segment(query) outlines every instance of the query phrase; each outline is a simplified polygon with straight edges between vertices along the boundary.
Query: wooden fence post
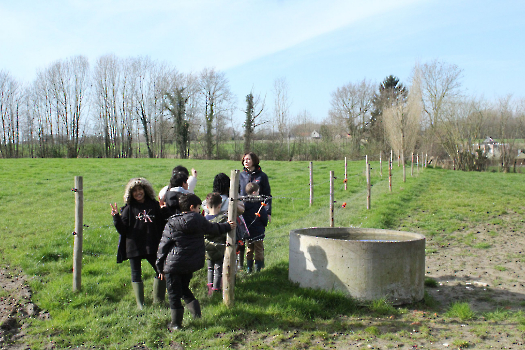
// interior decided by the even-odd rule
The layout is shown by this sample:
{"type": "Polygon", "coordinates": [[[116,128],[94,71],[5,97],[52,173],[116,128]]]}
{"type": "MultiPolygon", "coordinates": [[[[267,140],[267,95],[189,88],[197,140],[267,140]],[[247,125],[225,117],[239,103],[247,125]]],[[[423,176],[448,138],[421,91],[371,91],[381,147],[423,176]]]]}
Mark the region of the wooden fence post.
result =
{"type": "Polygon", "coordinates": [[[403,172],[403,182],[406,182],[406,171],[404,155],[404,150],[401,150],[401,157],[403,172]]]}
{"type": "Polygon", "coordinates": [[[309,203],[310,207],[311,207],[313,203],[314,192],[313,177],[313,162],[310,162],[309,165],[309,177],[310,195],[309,203]]]}
{"type": "Polygon", "coordinates": [[[75,222],[74,241],[73,264],[73,292],[80,291],[81,287],[82,252],[83,236],[83,176],[75,176],[74,180],[75,204],[75,222]]]}
{"type": "Polygon", "coordinates": [[[382,151],[380,151],[379,160],[380,172],[380,176],[382,179],[382,151]]]}
{"type": "Polygon", "coordinates": [[[344,181],[344,189],[346,192],[347,188],[347,157],[345,157],[345,164],[344,181]]]}
{"type": "Polygon", "coordinates": [[[390,160],[389,169],[389,192],[392,192],[392,159],[390,160]]]}
{"type": "Polygon", "coordinates": [[[370,165],[367,161],[366,167],[366,171],[367,189],[367,209],[370,209],[371,201],[371,189],[370,170],[370,165]]]}
{"type": "Polygon", "coordinates": [[[329,216],[330,226],[328,227],[334,227],[334,172],[330,170],[330,193],[329,198],[330,202],[329,209],[329,216]]]}
{"type": "Polygon", "coordinates": [[[411,156],[411,177],[413,177],[413,170],[414,158],[414,154],[412,151],[411,156]]]}
{"type": "MultiPolygon", "coordinates": [[[[232,307],[234,304],[234,289],[236,269],[236,230],[231,230],[227,235],[225,252],[223,266],[223,302],[228,307],[232,307]]],[[[237,207],[239,184],[239,170],[231,170],[230,187],[228,211],[228,220],[236,222],[237,216],[237,207]]]]}

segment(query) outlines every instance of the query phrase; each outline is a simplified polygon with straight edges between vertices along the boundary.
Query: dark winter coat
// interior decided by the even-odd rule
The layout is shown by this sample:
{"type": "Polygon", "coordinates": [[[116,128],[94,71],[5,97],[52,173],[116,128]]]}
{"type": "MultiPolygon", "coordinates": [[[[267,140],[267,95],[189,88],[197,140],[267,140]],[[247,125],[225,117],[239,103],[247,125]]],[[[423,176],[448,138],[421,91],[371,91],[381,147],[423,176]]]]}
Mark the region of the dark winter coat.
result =
{"type": "Polygon", "coordinates": [[[166,193],[164,198],[166,205],[164,208],[167,217],[177,214],[180,214],[181,212],[179,204],[179,200],[183,193],[178,191],[172,191],[168,190],[166,193]]]}
{"type": "MultiPolygon", "coordinates": [[[[256,182],[259,186],[259,194],[264,196],[271,197],[271,189],[267,175],[262,171],[260,166],[257,166],[253,172],[251,172],[245,168],[240,174],[240,192],[241,196],[246,196],[246,185],[251,182],[256,182]]],[[[266,207],[268,215],[271,215],[271,198],[267,199],[267,207],[266,207]]]]}
{"type": "Polygon", "coordinates": [[[189,273],[194,272],[204,267],[205,259],[205,250],[204,235],[217,236],[225,233],[231,230],[229,223],[211,223],[198,213],[192,212],[181,213],[170,217],[166,225],[158,248],[156,265],[159,272],[164,274],[171,273],[189,273]]]}
{"type": "Polygon", "coordinates": [[[248,228],[249,234],[249,242],[265,239],[265,228],[268,223],[268,214],[266,210],[266,207],[261,205],[262,200],[257,200],[257,196],[253,197],[249,197],[244,200],[245,210],[243,214],[244,219],[248,228]],[[260,217],[255,213],[259,213],[260,217]]]}
{"type": "Polygon", "coordinates": [[[121,235],[117,257],[117,264],[130,258],[139,257],[144,257],[147,255],[156,254],[164,226],[165,220],[158,201],[146,198],[143,204],[133,201],[121,208],[120,213],[113,216],[113,221],[118,233],[121,235]]]}

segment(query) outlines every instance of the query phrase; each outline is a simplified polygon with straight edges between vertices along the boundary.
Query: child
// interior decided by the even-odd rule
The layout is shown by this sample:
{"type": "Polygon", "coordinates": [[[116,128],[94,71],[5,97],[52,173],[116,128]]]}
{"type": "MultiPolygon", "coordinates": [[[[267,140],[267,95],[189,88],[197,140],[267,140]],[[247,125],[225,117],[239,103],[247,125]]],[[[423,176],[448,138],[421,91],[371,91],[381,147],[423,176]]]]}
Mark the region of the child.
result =
{"type": "MultiPolygon", "coordinates": [[[[194,193],[194,190],[196,186],[197,180],[197,172],[193,167],[191,170],[191,176],[189,173],[187,168],[181,165],[177,165],[179,166],[174,167],[172,171],[172,176],[177,173],[180,172],[184,173],[188,177],[187,184],[188,184],[187,191],[190,193],[194,193]]],[[[164,187],[159,191],[159,201],[162,208],[164,205],[165,198],[164,197],[169,188],[173,186],[169,185],[164,187]]]]}
{"type": "MultiPolygon", "coordinates": [[[[236,232],[236,236],[238,260],[238,268],[242,269],[243,265],[244,251],[244,239],[248,234],[244,220],[242,215],[244,211],[244,205],[242,201],[238,201],[237,206],[237,222],[238,224],[236,232]]],[[[213,191],[219,194],[222,199],[222,204],[220,210],[221,214],[228,211],[229,201],[230,179],[225,173],[220,173],[215,176],[213,183],[213,191]]],[[[208,213],[207,199],[203,203],[204,211],[204,215],[210,214],[208,213]]]]}
{"type": "MultiPolygon", "coordinates": [[[[226,242],[227,233],[221,234],[223,235],[212,237],[214,236],[205,235],[205,245],[208,271],[207,276],[208,295],[211,296],[214,291],[221,291],[222,271],[226,242]]],[[[204,217],[211,222],[226,222],[228,219],[228,215],[227,211],[221,212],[222,201],[221,194],[214,192],[207,195],[206,200],[207,209],[209,214],[204,217]]]]}
{"type": "Polygon", "coordinates": [[[164,196],[164,204],[163,208],[166,212],[166,218],[172,215],[181,213],[179,205],[179,199],[182,194],[189,194],[188,185],[188,176],[183,172],[177,172],[172,175],[170,180],[170,184],[164,196]]]}
{"type": "Polygon", "coordinates": [[[247,184],[245,190],[248,196],[244,200],[245,210],[243,216],[248,226],[249,236],[247,247],[247,252],[246,256],[247,262],[247,272],[251,273],[253,269],[254,260],[255,258],[255,272],[259,272],[264,266],[264,249],[263,240],[265,237],[265,228],[268,223],[268,214],[266,210],[266,204],[259,195],[259,187],[257,183],[252,182],[247,184]]]}
{"type": "Polygon", "coordinates": [[[179,205],[182,213],[170,217],[166,225],[158,248],[156,265],[162,280],[166,279],[171,313],[171,320],[170,329],[177,330],[182,328],[182,324],[184,309],[181,302],[182,298],[193,317],[197,318],[201,316],[200,305],[189,288],[190,281],[194,272],[204,267],[205,253],[204,235],[217,236],[236,228],[235,222],[213,223],[206,220],[200,213],[201,199],[194,194],[184,194],[179,199],[179,205]]]}
{"type": "MultiPolygon", "coordinates": [[[[116,202],[111,208],[114,224],[120,236],[117,258],[117,264],[129,259],[130,263],[132,284],[138,308],[142,310],[144,305],[144,290],[141,272],[141,260],[145,258],[157,273],[155,264],[157,248],[163,231],[165,220],[151,184],[145,178],[133,178],[127,184],[124,195],[125,206],[120,209],[120,215],[116,202]]],[[[160,303],[164,301],[166,286],[165,282],[154,278],[154,303],[160,303]]]]}

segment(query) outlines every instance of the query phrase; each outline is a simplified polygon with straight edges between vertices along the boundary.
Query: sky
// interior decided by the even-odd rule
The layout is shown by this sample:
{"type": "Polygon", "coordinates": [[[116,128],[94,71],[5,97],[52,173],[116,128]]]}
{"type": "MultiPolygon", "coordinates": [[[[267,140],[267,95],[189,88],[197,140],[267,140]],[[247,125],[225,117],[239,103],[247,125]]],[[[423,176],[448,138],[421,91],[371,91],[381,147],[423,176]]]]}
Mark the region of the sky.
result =
{"type": "Polygon", "coordinates": [[[388,75],[397,76],[404,85],[409,86],[413,66],[437,60],[456,65],[462,70],[461,82],[466,95],[493,100],[512,94],[515,98],[525,98],[525,1],[519,0],[394,0],[263,0],[62,0],[0,0],[0,19],[3,29],[0,39],[0,69],[22,83],[31,83],[38,72],[46,69],[55,62],[79,55],[87,56],[92,67],[100,56],[111,54],[121,58],[146,56],[155,61],[169,64],[182,73],[196,73],[206,68],[214,68],[225,73],[237,101],[236,118],[242,123],[246,95],[251,92],[266,99],[266,119],[271,117],[274,100],[273,86],[276,79],[285,79],[292,117],[306,111],[316,121],[327,119],[332,94],[338,87],[367,80],[378,85],[388,75]]]}

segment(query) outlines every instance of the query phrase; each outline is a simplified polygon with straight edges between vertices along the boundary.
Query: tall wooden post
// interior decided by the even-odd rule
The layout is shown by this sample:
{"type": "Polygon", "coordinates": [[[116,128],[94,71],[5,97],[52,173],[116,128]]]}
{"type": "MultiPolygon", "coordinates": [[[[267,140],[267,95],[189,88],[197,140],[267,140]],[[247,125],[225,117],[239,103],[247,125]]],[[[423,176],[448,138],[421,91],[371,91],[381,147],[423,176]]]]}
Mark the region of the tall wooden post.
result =
{"type": "Polygon", "coordinates": [[[392,192],[392,159],[390,160],[389,169],[389,192],[392,192]]]}
{"type": "Polygon", "coordinates": [[[367,161],[366,168],[366,172],[367,190],[367,209],[370,209],[371,201],[371,190],[370,171],[370,165],[367,161]]]}
{"type": "Polygon", "coordinates": [[[80,291],[81,287],[81,279],[82,257],[83,233],[83,176],[75,176],[74,180],[75,204],[75,222],[74,241],[73,264],[73,291],[80,291]]]}
{"type": "MultiPolygon", "coordinates": [[[[234,290],[236,267],[236,234],[235,230],[231,230],[227,236],[225,253],[223,265],[223,302],[228,307],[232,307],[234,304],[234,290]]],[[[239,184],[239,170],[231,170],[230,187],[228,211],[228,220],[231,221],[236,222],[237,214],[237,207],[239,184]]]]}
{"type": "Polygon", "coordinates": [[[330,170],[330,193],[329,198],[330,202],[329,209],[329,227],[334,227],[334,172],[330,170]]]}
{"type": "Polygon", "coordinates": [[[401,150],[401,157],[403,172],[403,182],[406,182],[406,171],[404,155],[404,150],[401,150]]]}
{"type": "Polygon", "coordinates": [[[411,177],[413,177],[413,170],[414,166],[413,168],[414,162],[414,154],[412,151],[411,156],[411,177]]]}
{"type": "Polygon", "coordinates": [[[310,207],[311,207],[313,203],[314,192],[313,177],[313,162],[310,162],[309,165],[309,177],[310,195],[309,203],[310,207]]]}
{"type": "Polygon", "coordinates": [[[380,151],[379,160],[380,172],[380,176],[382,179],[382,151],[380,151]]]}
{"type": "Polygon", "coordinates": [[[347,188],[347,157],[345,157],[345,163],[344,180],[344,189],[346,192],[347,188]]]}
{"type": "Polygon", "coordinates": [[[416,159],[416,172],[419,173],[419,155],[417,152],[416,159]]]}

